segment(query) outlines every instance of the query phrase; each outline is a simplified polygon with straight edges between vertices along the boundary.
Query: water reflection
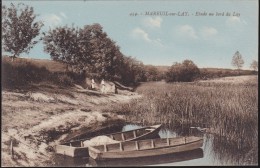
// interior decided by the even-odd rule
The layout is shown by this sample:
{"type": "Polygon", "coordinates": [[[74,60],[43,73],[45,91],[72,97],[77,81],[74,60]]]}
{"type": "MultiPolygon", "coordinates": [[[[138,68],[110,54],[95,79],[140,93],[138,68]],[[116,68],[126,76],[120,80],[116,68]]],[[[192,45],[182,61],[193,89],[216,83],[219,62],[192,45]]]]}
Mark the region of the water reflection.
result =
{"type": "Polygon", "coordinates": [[[54,154],[52,158],[53,158],[53,162],[56,164],[50,166],[57,167],[55,166],[60,167],[86,167],[86,163],[87,165],[89,161],[89,157],[75,158],[69,156],[58,154],[54,154]]]}
{"type": "Polygon", "coordinates": [[[246,149],[240,149],[238,144],[234,141],[229,141],[224,137],[216,136],[215,134],[214,138],[212,135],[211,139],[212,141],[211,148],[212,148],[211,150],[213,154],[212,154],[214,157],[214,159],[218,160],[222,163],[220,164],[231,165],[246,165],[245,157],[247,152],[246,149]]]}

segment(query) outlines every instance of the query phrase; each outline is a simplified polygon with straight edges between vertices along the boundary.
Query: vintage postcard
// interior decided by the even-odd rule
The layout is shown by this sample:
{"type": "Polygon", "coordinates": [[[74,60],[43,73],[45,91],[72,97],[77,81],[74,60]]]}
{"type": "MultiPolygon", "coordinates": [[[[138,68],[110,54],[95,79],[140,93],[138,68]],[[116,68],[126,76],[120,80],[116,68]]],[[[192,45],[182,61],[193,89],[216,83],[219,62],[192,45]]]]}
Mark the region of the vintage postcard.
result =
{"type": "Polygon", "coordinates": [[[5,167],[28,166],[50,167],[57,166],[71,167],[130,166],[258,166],[258,72],[259,2],[255,0],[195,0],[142,0],[138,1],[124,0],[34,0],[2,0],[2,83],[1,165],[5,167]]]}

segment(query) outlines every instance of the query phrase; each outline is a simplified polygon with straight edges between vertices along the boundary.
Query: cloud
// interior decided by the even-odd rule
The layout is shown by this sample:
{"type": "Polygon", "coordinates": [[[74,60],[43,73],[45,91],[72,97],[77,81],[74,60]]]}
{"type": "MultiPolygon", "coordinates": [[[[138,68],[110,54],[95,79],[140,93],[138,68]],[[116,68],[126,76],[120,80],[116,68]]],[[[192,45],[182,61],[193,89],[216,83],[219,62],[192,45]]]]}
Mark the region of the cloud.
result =
{"type": "Polygon", "coordinates": [[[152,41],[149,37],[148,33],[143,30],[144,29],[138,28],[134,28],[136,29],[132,30],[132,36],[135,38],[140,38],[144,40],[144,41],[151,42],[152,41]]]}
{"type": "Polygon", "coordinates": [[[151,41],[157,46],[164,47],[166,47],[162,44],[162,40],[159,38],[156,39],[151,41]]]}
{"type": "Polygon", "coordinates": [[[228,17],[226,21],[226,24],[229,26],[233,26],[239,24],[243,24],[247,25],[247,22],[244,20],[240,19],[240,17],[234,16],[230,16],[232,17],[228,17]]]}
{"type": "Polygon", "coordinates": [[[160,38],[154,39],[152,39],[150,38],[148,33],[142,29],[140,28],[136,28],[132,30],[131,33],[132,37],[136,39],[140,39],[146,42],[153,44],[157,46],[164,47],[164,45],[162,43],[160,38]]]}
{"type": "Polygon", "coordinates": [[[201,36],[205,39],[209,39],[207,38],[214,36],[218,34],[218,32],[215,28],[211,27],[202,27],[200,31],[201,36]]]}
{"type": "Polygon", "coordinates": [[[60,15],[64,18],[66,19],[67,17],[65,13],[61,12],[60,11],[60,15]]]}
{"type": "Polygon", "coordinates": [[[161,27],[162,19],[161,17],[157,17],[151,18],[153,17],[147,17],[149,18],[145,18],[143,21],[143,24],[148,27],[155,27],[160,28],[161,27]]]}
{"type": "Polygon", "coordinates": [[[198,38],[197,34],[192,26],[188,25],[180,25],[182,26],[178,26],[177,29],[177,33],[182,36],[185,37],[191,38],[194,39],[198,39],[198,38]]]}
{"type": "Polygon", "coordinates": [[[64,18],[65,20],[67,17],[65,13],[61,12],[60,11],[59,15],[55,14],[47,14],[42,17],[42,19],[44,23],[45,26],[53,28],[54,27],[62,24],[64,18]]]}

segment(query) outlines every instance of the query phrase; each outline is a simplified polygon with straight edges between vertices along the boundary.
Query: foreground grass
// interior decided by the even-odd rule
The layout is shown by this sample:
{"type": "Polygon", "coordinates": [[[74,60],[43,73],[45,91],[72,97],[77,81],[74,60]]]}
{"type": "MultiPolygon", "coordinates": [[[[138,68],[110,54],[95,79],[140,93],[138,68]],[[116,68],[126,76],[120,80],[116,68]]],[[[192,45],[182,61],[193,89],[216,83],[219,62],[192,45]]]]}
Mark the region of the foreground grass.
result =
{"type": "MultiPolygon", "coordinates": [[[[147,124],[162,123],[178,127],[182,125],[206,127],[211,128],[211,129],[215,135],[230,142],[234,143],[238,150],[242,150],[244,153],[259,147],[256,142],[258,141],[258,91],[257,76],[252,76],[241,82],[241,76],[238,83],[235,78],[230,82],[219,82],[215,80],[214,81],[190,83],[174,83],[170,84],[161,82],[146,83],[137,88],[137,92],[143,94],[143,99],[136,99],[119,107],[112,108],[114,110],[126,114],[126,119],[131,122],[141,122],[147,124]]],[[[258,162],[257,155],[257,151],[251,160],[254,163],[258,162]]]]}

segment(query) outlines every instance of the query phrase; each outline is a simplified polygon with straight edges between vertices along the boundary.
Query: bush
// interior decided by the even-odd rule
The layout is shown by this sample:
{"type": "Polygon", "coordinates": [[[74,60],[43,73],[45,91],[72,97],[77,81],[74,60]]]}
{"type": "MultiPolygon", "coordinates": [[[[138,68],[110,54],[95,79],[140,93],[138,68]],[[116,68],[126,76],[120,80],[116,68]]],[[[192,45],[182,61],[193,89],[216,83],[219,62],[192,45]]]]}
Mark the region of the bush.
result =
{"type": "Polygon", "coordinates": [[[199,78],[203,80],[206,79],[216,78],[223,77],[233,76],[248,75],[256,75],[257,73],[253,72],[255,71],[247,70],[243,70],[237,71],[239,70],[226,69],[210,68],[201,68],[200,71],[200,76],[199,78]]]}
{"type": "Polygon", "coordinates": [[[64,73],[55,73],[57,72],[53,73],[53,77],[51,81],[55,83],[56,84],[63,86],[72,86],[73,82],[74,83],[73,79],[66,74],[64,73]]]}
{"type": "Polygon", "coordinates": [[[25,61],[13,62],[3,61],[2,66],[3,66],[2,73],[3,81],[2,79],[3,88],[11,88],[17,86],[22,86],[27,85],[31,83],[37,83],[48,77],[49,71],[44,67],[40,67],[40,68],[30,63],[25,61]]]}
{"type": "Polygon", "coordinates": [[[28,62],[25,60],[20,60],[16,59],[12,62],[8,59],[3,59],[2,66],[2,82],[3,88],[13,88],[22,86],[26,86],[32,84],[36,84],[42,82],[46,82],[56,84],[60,86],[71,86],[75,81],[79,81],[84,79],[84,75],[70,72],[51,72],[44,67],[39,67],[30,62],[28,62]]]}
{"type": "Polygon", "coordinates": [[[199,77],[200,71],[198,67],[190,60],[185,60],[181,63],[177,63],[173,64],[170,68],[166,73],[166,81],[169,82],[189,82],[193,81],[197,78],[199,77]]]}

